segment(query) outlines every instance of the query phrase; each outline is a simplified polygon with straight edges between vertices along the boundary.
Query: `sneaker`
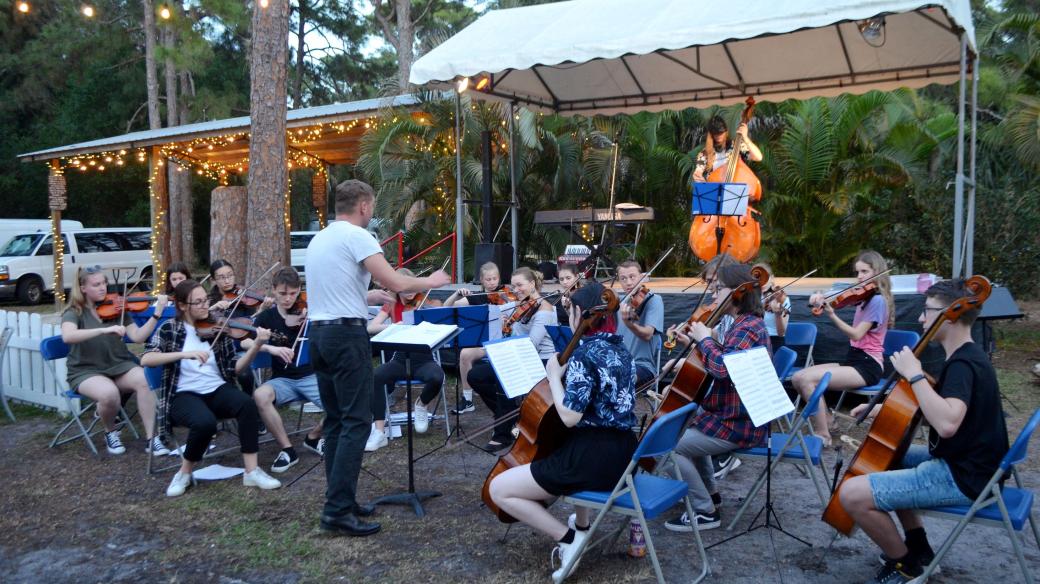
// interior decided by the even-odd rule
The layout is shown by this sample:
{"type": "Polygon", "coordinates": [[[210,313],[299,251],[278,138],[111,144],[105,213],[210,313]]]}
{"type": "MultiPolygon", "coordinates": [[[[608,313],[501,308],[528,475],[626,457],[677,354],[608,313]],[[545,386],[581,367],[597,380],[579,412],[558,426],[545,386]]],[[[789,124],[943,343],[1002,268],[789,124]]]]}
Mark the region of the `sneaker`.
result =
{"type": "Polygon", "coordinates": [[[459,414],[459,415],[475,411],[475,406],[473,401],[464,398],[460,398],[455,408],[450,412],[453,414],[459,414]]]}
{"type": "Polygon", "coordinates": [[[312,439],[306,437],[303,443],[304,448],[320,456],[324,456],[325,438],[312,439]]]}
{"type": "Polygon", "coordinates": [[[569,529],[573,529],[577,532],[578,531],[587,532],[591,525],[587,526],[583,529],[579,529],[576,525],[576,514],[572,512],[568,517],[567,525],[569,529]]]}
{"type": "Polygon", "coordinates": [[[281,487],[282,483],[267,474],[258,466],[251,471],[243,475],[243,485],[247,487],[257,487],[264,490],[276,489],[281,487]]]}
{"type": "MultiPolygon", "coordinates": [[[[931,564],[935,557],[934,551],[929,547],[928,549],[916,551],[914,550],[910,550],[911,555],[918,566],[924,569],[931,564]]],[[[879,562],[882,566],[893,560],[883,553],[882,552],[879,556],[879,562]]],[[[938,575],[941,571],[941,566],[936,566],[935,570],[931,573],[934,575],[938,575]]]]}
{"type": "Polygon", "coordinates": [[[720,480],[726,477],[731,472],[740,466],[741,462],[739,458],[732,455],[728,454],[721,457],[713,458],[714,471],[714,477],[716,480],[720,480]]]}
{"type": "Polygon", "coordinates": [[[125,447],[121,441],[119,429],[114,431],[105,433],[105,440],[108,453],[114,455],[120,455],[125,453],[125,447]]]}
{"type": "Polygon", "coordinates": [[[184,494],[188,487],[195,483],[191,473],[185,474],[179,471],[174,476],[169,485],[166,491],[166,497],[176,497],[184,494]]]}
{"type": "Polygon", "coordinates": [[[265,435],[269,432],[266,426],[263,421],[260,421],[258,427],[258,435],[265,435]]]}
{"type": "Polygon", "coordinates": [[[153,456],[161,456],[170,454],[170,451],[160,436],[156,436],[149,440],[144,451],[153,456]]]}
{"type": "Polygon", "coordinates": [[[299,458],[297,454],[287,449],[282,449],[271,466],[271,471],[275,473],[283,473],[299,462],[299,458]]]}
{"type": "Polygon", "coordinates": [[[413,413],[413,420],[415,431],[421,434],[426,433],[429,427],[430,415],[426,407],[422,404],[420,400],[417,400],[414,406],[413,413]]]}
{"type": "MultiPolygon", "coordinates": [[[[570,544],[559,542],[552,552],[550,560],[551,566],[555,568],[557,560],[560,567],[554,570],[552,576],[554,583],[560,583],[564,578],[564,568],[569,560],[577,554],[581,545],[587,537],[587,532],[579,531],[574,531],[574,540],[570,544]]],[[[580,555],[575,561],[569,572],[571,575],[576,570],[581,559],[580,555]]]]}
{"type": "Polygon", "coordinates": [[[923,570],[918,564],[912,560],[906,563],[896,560],[889,559],[876,574],[870,584],[903,584],[912,582],[923,573],[923,570]]]}
{"type": "MultiPolygon", "coordinates": [[[[721,513],[717,510],[711,513],[695,512],[698,531],[704,531],[714,529],[721,525],[721,513]]],[[[678,532],[692,532],[693,528],[687,513],[685,511],[680,515],[665,523],[665,528],[671,531],[678,532]]]]}
{"type": "Polygon", "coordinates": [[[388,441],[387,431],[379,430],[373,425],[365,447],[365,452],[373,452],[388,445],[388,441]]]}

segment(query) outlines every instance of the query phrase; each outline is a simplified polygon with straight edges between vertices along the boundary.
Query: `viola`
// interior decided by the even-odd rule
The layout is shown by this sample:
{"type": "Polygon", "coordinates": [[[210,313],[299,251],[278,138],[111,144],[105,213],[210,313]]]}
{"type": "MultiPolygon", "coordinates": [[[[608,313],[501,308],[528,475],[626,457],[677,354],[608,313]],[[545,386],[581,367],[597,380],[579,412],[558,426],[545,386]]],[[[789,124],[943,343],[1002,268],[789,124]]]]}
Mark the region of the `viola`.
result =
{"type": "Polygon", "coordinates": [[[108,293],[102,301],[96,303],[96,308],[98,316],[102,321],[112,320],[118,318],[125,312],[142,312],[151,306],[154,297],[150,296],[132,296],[124,297],[117,293],[108,293]]]}
{"type": "MultiPolygon", "coordinates": [[[[748,261],[757,255],[761,240],[760,226],[757,219],[751,215],[758,212],[750,204],[743,216],[698,215],[694,219],[689,233],[688,242],[695,255],[704,261],[710,260],[721,252],[725,252],[742,262],[748,261]]],[[[758,202],[762,196],[762,184],[754,173],[740,157],[740,152],[744,138],[738,134],[733,139],[732,150],[726,165],[713,170],[714,157],[706,162],[710,174],[706,177],[706,182],[745,183],[749,186],[748,194],[751,202],[758,202]]],[[[752,97],[748,97],[740,122],[744,124],[750,123],[756,101],[752,97]]],[[[710,143],[712,139],[709,133],[707,139],[710,143]]]]}
{"type": "Polygon", "coordinates": [[[532,296],[517,304],[510,315],[503,321],[502,330],[503,335],[507,336],[511,335],[513,325],[519,322],[528,322],[541,302],[541,298],[536,298],[532,296]]]}
{"type": "MultiPolygon", "coordinates": [[[[496,476],[510,469],[547,457],[562,444],[568,430],[559,417],[547,379],[543,379],[526,395],[520,408],[517,440],[506,454],[501,456],[486,478],[482,491],[482,499],[488,508],[504,523],[514,523],[516,519],[499,508],[490,497],[490,484],[496,476]]],[[[618,298],[612,290],[606,288],[601,297],[604,303],[585,311],[582,320],[564,351],[558,355],[558,361],[561,365],[567,362],[586,330],[608,315],[616,312],[619,306],[618,298]]]]}
{"type": "Polygon", "coordinates": [[[849,288],[823,304],[815,305],[810,305],[813,316],[820,316],[823,312],[825,304],[829,304],[833,309],[839,309],[869,301],[879,290],[878,285],[874,282],[870,282],[849,288]]]}
{"type": "MultiPolygon", "coordinates": [[[[237,340],[248,338],[255,338],[258,329],[253,326],[250,319],[245,317],[238,317],[229,319],[211,316],[208,320],[195,321],[194,326],[200,339],[210,341],[222,330],[230,337],[237,340]]],[[[274,344],[286,344],[290,341],[286,336],[275,331],[271,331],[270,342],[274,344]]]]}
{"type": "MultiPolygon", "coordinates": [[[[850,535],[856,523],[840,503],[840,490],[847,479],[859,475],[890,470],[900,463],[913,440],[922,417],[916,395],[906,379],[895,382],[898,372],[892,372],[878,396],[883,396],[891,388],[861,445],[851,460],[844,476],[835,489],[822,517],[824,521],[846,536],[850,535]]],[[[976,275],[969,278],[965,284],[971,294],[958,300],[945,309],[919,340],[913,351],[918,359],[945,321],[956,321],[964,312],[981,307],[990,294],[991,284],[985,277],[976,275]]],[[[864,412],[866,416],[876,403],[872,401],[864,412]]]]}
{"type": "MultiPolygon", "coordinates": [[[[705,368],[703,359],[695,344],[691,344],[684,358],[680,357],[678,369],[672,382],[665,390],[649,424],[645,428],[643,435],[661,417],[690,403],[700,403],[711,385],[712,378],[705,368]]],[[[757,266],[752,269],[752,275],[757,280],[743,283],[736,287],[715,307],[705,307],[705,313],[709,308],[708,316],[699,322],[710,328],[714,328],[735,302],[739,302],[747,294],[761,294],[760,290],[768,281],[769,276],[765,269],[757,266]]],[[[643,458],[639,464],[648,471],[652,471],[656,463],[652,458],[643,458]]]]}

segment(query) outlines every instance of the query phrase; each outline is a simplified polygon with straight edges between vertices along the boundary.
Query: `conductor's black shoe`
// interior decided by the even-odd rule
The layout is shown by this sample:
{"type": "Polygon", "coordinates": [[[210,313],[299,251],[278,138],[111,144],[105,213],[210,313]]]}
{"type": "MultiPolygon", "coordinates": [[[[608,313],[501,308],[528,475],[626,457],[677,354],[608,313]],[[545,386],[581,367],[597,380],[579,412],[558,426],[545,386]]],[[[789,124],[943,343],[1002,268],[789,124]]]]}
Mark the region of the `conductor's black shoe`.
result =
{"type": "Polygon", "coordinates": [[[373,504],[365,504],[357,503],[355,506],[355,515],[359,517],[369,517],[375,514],[376,510],[376,506],[373,504]]]}
{"type": "Polygon", "coordinates": [[[320,529],[335,535],[364,536],[372,535],[380,531],[381,527],[380,523],[362,521],[356,515],[351,513],[340,517],[331,517],[326,515],[322,515],[320,521],[320,529]]]}

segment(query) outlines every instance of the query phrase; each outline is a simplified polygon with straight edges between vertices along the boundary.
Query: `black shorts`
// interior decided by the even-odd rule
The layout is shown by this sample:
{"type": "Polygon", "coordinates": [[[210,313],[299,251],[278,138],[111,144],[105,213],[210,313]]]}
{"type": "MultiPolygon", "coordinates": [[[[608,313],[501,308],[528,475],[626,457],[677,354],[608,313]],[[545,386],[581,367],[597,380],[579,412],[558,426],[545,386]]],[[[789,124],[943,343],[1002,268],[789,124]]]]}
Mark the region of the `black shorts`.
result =
{"type": "Polygon", "coordinates": [[[561,496],[587,490],[612,490],[626,469],[637,446],[637,440],[632,431],[591,427],[573,429],[563,445],[546,458],[531,462],[531,474],[539,486],[552,495],[561,496]]]}
{"type": "Polygon", "coordinates": [[[864,351],[851,346],[845,360],[840,365],[854,368],[862,377],[866,387],[877,384],[881,379],[883,375],[883,368],[876,360],[864,351]]]}

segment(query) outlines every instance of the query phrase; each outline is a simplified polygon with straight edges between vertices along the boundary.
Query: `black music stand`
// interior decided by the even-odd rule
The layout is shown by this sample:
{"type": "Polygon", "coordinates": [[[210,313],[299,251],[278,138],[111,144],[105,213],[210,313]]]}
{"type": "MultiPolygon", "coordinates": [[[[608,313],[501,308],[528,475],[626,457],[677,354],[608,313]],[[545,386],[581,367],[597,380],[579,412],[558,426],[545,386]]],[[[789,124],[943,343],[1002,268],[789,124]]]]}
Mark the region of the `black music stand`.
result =
{"type": "Polygon", "coordinates": [[[694,182],[692,189],[691,215],[715,216],[715,233],[717,246],[716,254],[720,254],[725,233],[725,229],[722,225],[721,218],[727,216],[742,216],[746,214],[749,200],[749,186],[745,183],[724,183],[694,182]]]}
{"type": "Polygon", "coordinates": [[[462,331],[457,329],[432,346],[418,343],[371,341],[373,348],[383,351],[400,352],[405,355],[406,377],[407,424],[408,474],[408,490],[403,493],[384,496],[374,500],[373,504],[392,504],[411,505],[418,517],[423,517],[425,512],[422,506],[423,500],[442,495],[437,491],[416,491],[414,481],[413,436],[413,418],[411,353],[432,353],[451,343],[462,331]]]}

